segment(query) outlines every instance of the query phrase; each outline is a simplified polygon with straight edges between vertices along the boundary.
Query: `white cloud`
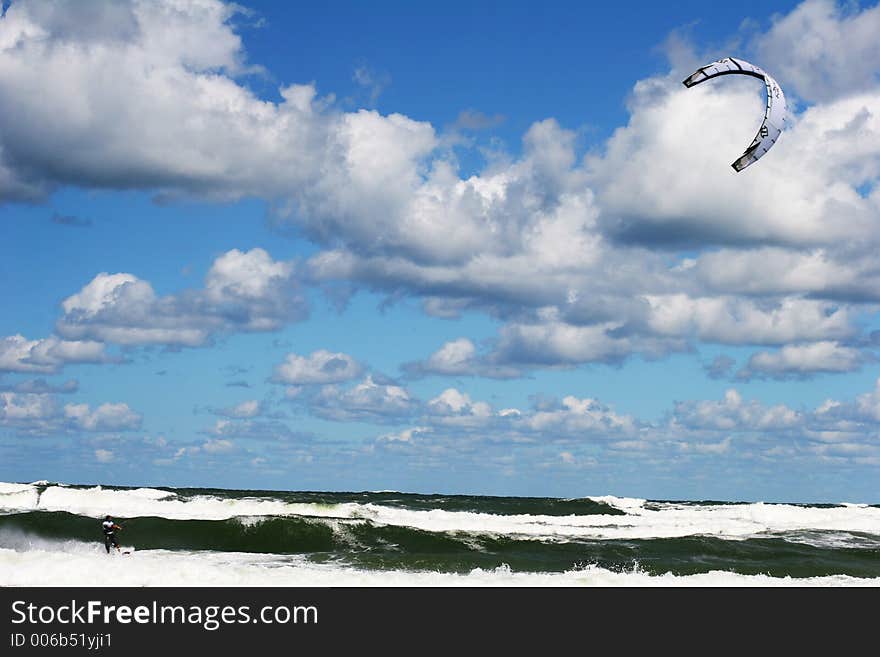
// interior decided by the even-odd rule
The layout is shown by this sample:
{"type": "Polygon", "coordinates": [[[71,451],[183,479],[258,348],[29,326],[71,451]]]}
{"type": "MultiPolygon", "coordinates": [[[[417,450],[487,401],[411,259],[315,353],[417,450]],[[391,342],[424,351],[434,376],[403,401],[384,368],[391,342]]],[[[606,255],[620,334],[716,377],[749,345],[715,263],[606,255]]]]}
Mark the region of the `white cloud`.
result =
{"type": "Polygon", "coordinates": [[[359,420],[392,421],[407,417],[416,409],[417,403],[404,388],[393,384],[377,383],[369,374],[362,382],[348,389],[341,389],[335,385],[324,385],[314,396],[307,400],[310,409],[319,416],[328,419],[343,421],[359,420]]]}
{"type": "Polygon", "coordinates": [[[465,337],[445,343],[438,351],[431,355],[425,365],[426,369],[437,373],[450,374],[462,374],[471,371],[473,367],[473,361],[476,355],[476,349],[473,343],[465,337]]]}
{"type": "Polygon", "coordinates": [[[280,326],[280,320],[290,313],[292,298],[293,263],[274,261],[264,249],[256,248],[246,252],[232,249],[215,260],[206,276],[204,294],[205,298],[217,307],[221,315],[228,309],[233,312],[244,310],[248,316],[243,325],[243,330],[273,330],[280,326]]]}
{"type": "Polygon", "coordinates": [[[114,37],[68,27],[84,20],[74,7],[62,3],[12,4],[0,29],[0,97],[1,135],[2,196],[37,199],[61,184],[159,190],[165,197],[185,194],[220,199],[256,196],[272,200],[280,216],[292,212],[304,218],[305,229],[319,240],[343,235],[368,247],[380,239],[405,246],[410,232],[400,222],[419,183],[418,166],[438,143],[431,126],[394,113],[385,117],[374,111],[340,112],[318,99],[312,85],[293,85],[280,88],[281,102],[262,101],[232,76],[246,69],[241,42],[228,20],[236,7],[208,0],[190,4],[134,1],[119,4],[114,20],[124,19],[126,29],[108,26],[114,37]],[[66,158],[55,157],[60,148],[66,158]]]}
{"type": "Polygon", "coordinates": [[[563,398],[561,407],[550,410],[538,410],[529,417],[523,419],[522,423],[530,429],[539,432],[561,432],[568,435],[593,435],[613,437],[634,433],[638,425],[632,417],[618,414],[595,399],[587,398],[581,399],[570,395],[563,398]]]}
{"type": "Polygon", "coordinates": [[[26,393],[0,392],[0,426],[12,427],[22,432],[43,435],[59,432],[75,432],[80,431],[91,432],[130,431],[140,429],[143,417],[124,403],[105,403],[98,406],[93,410],[88,404],[67,404],[62,407],[54,395],[43,393],[26,393]]]}
{"type": "Polygon", "coordinates": [[[632,352],[633,345],[629,337],[615,337],[614,330],[620,328],[621,324],[607,323],[591,326],[579,326],[557,321],[548,321],[542,324],[509,324],[502,329],[500,338],[493,357],[503,362],[551,365],[563,365],[595,361],[610,362],[622,360],[632,352]]]}
{"type": "Polygon", "coordinates": [[[865,258],[838,260],[827,250],[821,248],[802,251],[770,247],[745,250],[723,249],[702,254],[694,262],[694,273],[709,289],[722,294],[770,295],[807,294],[817,294],[823,291],[833,298],[859,295],[869,299],[876,295],[876,287],[879,282],[876,264],[865,258]]]}
{"type": "Polygon", "coordinates": [[[754,431],[763,432],[785,431],[802,427],[806,421],[803,414],[782,404],[768,407],[755,400],[745,401],[736,389],[728,389],[721,401],[697,401],[679,402],[675,404],[671,426],[689,429],[733,432],[754,431]]]}
{"type": "Polygon", "coordinates": [[[481,401],[473,401],[469,395],[454,388],[448,388],[439,395],[429,401],[426,405],[426,410],[434,422],[450,426],[471,427],[486,426],[496,414],[488,403],[481,401]]]}
{"type": "Polygon", "coordinates": [[[45,394],[35,394],[4,392],[0,394],[0,421],[7,425],[14,425],[45,420],[55,416],[58,412],[57,403],[53,396],[45,394]]]}
{"type": "Polygon", "coordinates": [[[512,378],[520,375],[521,371],[516,368],[490,362],[486,354],[479,354],[472,341],[464,337],[445,343],[425,361],[405,364],[403,369],[416,376],[421,376],[429,374],[451,376],[481,376],[495,378],[512,378]]]}
{"type": "Polygon", "coordinates": [[[562,462],[566,464],[574,464],[576,461],[575,457],[573,456],[571,452],[564,451],[559,454],[559,457],[562,462]]]}
{"type": "MultiPolygon", "coordinates": [[[[520,157],[497,156],[479,173],[462,179],[430,124],[398,114],[364,110],[345,112],[309,84],[282,87],[280,102],[262,101],[234,77],[248,67],[240,39],[228,20],[236,8],[207,0],[189,4],[132,1],[84,10],[65,3],[13,3],[0,25],[0,198],[41,199],[60,185],[154,190],[166,199],[187,194],[217,200],[255,196],[270,201],[275,220],[294,223],[322,249],[304,267],[312,282],[349,280],[370,288],[422,296],[429,311],[448,317],[467,308],[486,311],[506,322],[490,350],[482,355],[466,337],[447,344],[415,368],[447,375],[513,376],[526,367],[621,361],[635,353],[654,358],[704,342],[747,345],[837,342],[841,350],[852,348],[864,302],[879,299],[880,193],[864,193],[880,176],[880,98],[875,69],[877,8],[848,11],[812,0],[776,20],[753,44],[761,61],[783,84],[814,104],[795,115],[779,142],[759,164],[737,175],[729,166],[750,140],[763,109],[763,87],[756,81],[725,78],[684,90],[679,71],[638,81],[629,102],[630,120],[583,162],[576,149],[576,135],[550,118],[536,123],[525,133],[520,157]],[[674,263],[681,245],[696,252],[674,263]]],[[[257,249],[246,253],[232,251],[217,260],[202,289],[159,298],[149,283],[129,273],[102,274],[65,301],[57,331],[66,340],[178,346],[202,346],[220,331],[270,331],[304,314],[304,301],[292,292],[294,270],[257,249]]],[[[312,377],[311,362],[289,362],[296,376],[312,377]]]]}
{"type": "Polygon", "coordinates": [[[222,453],[231,451],[235,448],[232,441],[225,439],[218,439],[216,440],[210,440],[201,445],[201,449],[205,452],[213,454],[222,453]]]}
{"type": "Polygon", "coordinates": [[[847,372],[859,369],[867,358],[863,353],[856,349],[845,347],[834,341],[823,341],[802,345],[787,345],[775,352],[761,351],[751,356],[745,369],[737,375],[741,378],[766,376],[779,379],[791,377],[802,377],[821,372],[847,372]]]}
{"type": "Polygon", "coordinates": [[[602,224],[620,239],[647,244],[772,244],[806,248],[853,239],[874,239],[879,222],[871,202],[856,191],[868,170],[876,177],[877,157],[876,144],[880,136],[880,90],[810,108],[794,119],[771,151],[757,165],[738,173],[729,166],[754,136],[753,118],[763,116],[763,85],[737,84],[750,81],[720,79],[688,90],[672,78],[657,78],[637,83],[629,124],[617,130],[608,143],[605,156],[591,159],[592,176],[602,208],[602,224]],[[656,166],[658,162],[674,163],[669,166],[656,166]]]}
{"type": "Polygon", "coordinates": [[[284,362],[275,367],[272,381],[297,386],[305,385],[338,383],[354,379],[360,375],[363,368],[350,356],[343,353],[324,350],[318,350],[307,356],[303,356],[293,353],[287,355],[284,362]]]}
{"type": "Polygon", "coordinates": [[[108,463],[113,461],[115,457],[114,454],[111,450],[101,449],[96,449],[94,453],[96,460],[100,463],[108,463]]]}
{"type": "Polygon", "coordinates": [[[86,404],[67,404],[64,408],[64,416],[72,422],[73,426],[86,431],[115,431],[134,430],[140,428],[143,416],[131,410],[126,403],[104,403],[93,410],[86,404]]]}
{"type": "MultiPolygon", "coordinates": [[[[193,184],[214,167],[191,146],[195,126],[175,110],[176,106],[192,111],[231,110],[246,97],[227,78],[210,74],[217,70],[235,71],[240,69],[240,40],[224,23],[234,9],[217,1],[185,4],[134,2],[84,8],[38,1],[14,3],[7,11],[0,29],[0,84],[10,105],[3,104],[2,115],[17,107],[17,135],[3,140],[3,158],[15,168],[7,190],[26,198],[38,197],[58,182],[91,180],[116,186],[142,175],[157,183],[178,175],[191,175],[193,184]],[[58,161],[59,169],[54,175],[47,173],[51,143],[70,153],[72,158],[58,161]],[[80,135],[93,135],[89,148],[71,148],[80,135]],[[179,138],[180,153],[172,159],[174,140],[179,138]],[[62,121],[52,108],[65,107],[62,121]],[[144,139],[125,142],[135,135],[143,135],[144,139]],[[33,93],[42,88],[40,102],[33,93]],[[132,104],[118,102],[127,98],[132,104]]],[[[211,129],[223,126],[216,119],[199,136],[205,140],[211,129]]]]}
{"type": "Polygon", "coordinates": [[[262,411],[262,404],[257,400],[247,400],[230,407],[217,411],[218,414],[233,418],[252,418],[258,416],[262,411]]]}
{"type": "Polygon", "coordinates": [[[201,455],[215,456],[228,454],[237,450],[236,446],[234,442],[228,439],[222,438],[209,439],[199,444],[192,444],[183,446],[173,449],[173,453],[169,453],[169,450],[165,450],[165,445],[160,446],[162,449],[160,457],[151,459],[155,465],[166,466],[172,465],[178,462],[185,457],[191,458],[195,458],[201,455]]]}
{"type": "Polygon", "coordinates": [[[648,325],[660,335],[678,336],[694,333],[702,340],[727,344],[783,344],[787,342],[809,340],[822,340],[851,337],[857,332],[852,323],[852,313],[846,308],[826,302],[788,297],[778,302],[761,304],[753,300],[733,297],[693,298],[683,294],[646,297],[652,308],[648,325]]]}
{"type": "Polygon", "coordinates": [[[862,8],[846,3],[840,4],[831,0],[807,0],[785,15],[777,16],[771,29],[759,38],[755,46],[763,62],[785,80],[792,90],[809,102],[827,100],[876,87],[878,81],[877,62],[880,58],[880,41],[876,38],[880,30],[880,6],[862,8]]]}
{"type": "Polygon", "coordinates": [[[772,405],[745,399],[736,389],[729,389],[720,400],[694,399],[676,403],[663,421],[651,422],[619,412],[595,399],[566,396],[561,401],[539,400],[532,409],[495,411],[487,402],[477,401],[462,391],[450,387],[405,417],[385,419],[406,422],[417,416],[419,425],[379,434],[372,447],[396,446],[401,453],[419,454],[426,458],[462,458],[478,445],[484,454],[516,446],[517,454],[533,453],[546,457],[548,444],[564,446],[564,451],[554,451],[553,462],[583,465],[607,464],[611,459],[647,459],[663,469],[683,467],[690,459],[736,464],[751,460],[787,462],[815,458],[852,466],[870,465],[880,454],[876,438],[880,433],[880,379],[876,389],[851,401],[828,400],[812,411],[800,411],[781,404],[772,405]]]}
{"type": "Polygon", "coordinates": [[[54,336],[38,340],[28,340],[24,336],[17,334],[0,339],[0,371],[15,372],[27,372],[51,374],[59,372],[67,363],[101,363],[109,360],[101,343],[93,341],[71,341],[58,339],[54,336]]]}
{"type": "Polygon", "coordinates": [[[378,439],[379,442],[390,443],[405,443],[410,444],[421,434],[429,433],[433,430],[429,427],[425,427],[417,426],[394,433],[389,433],[381,435],[378,439]]]}
{"type": "Polygon", "coordinates": [[[57,332],[65,338],[130,345],[157,344],[194,347],[203,345],[216,333],[226,331],[267,331],[279,329],[284,323],[302,318],[305,313],[305,300],[298,292],[292,264],[274,261],[263,249],[255,248],[247,253],[234,249],[216,258],[206,277],[205,289],[158,297],[148,282],[126,273],[113,274],[101,273],[77,293],[62,302],[64,313],[56,325],[57,332]]]}

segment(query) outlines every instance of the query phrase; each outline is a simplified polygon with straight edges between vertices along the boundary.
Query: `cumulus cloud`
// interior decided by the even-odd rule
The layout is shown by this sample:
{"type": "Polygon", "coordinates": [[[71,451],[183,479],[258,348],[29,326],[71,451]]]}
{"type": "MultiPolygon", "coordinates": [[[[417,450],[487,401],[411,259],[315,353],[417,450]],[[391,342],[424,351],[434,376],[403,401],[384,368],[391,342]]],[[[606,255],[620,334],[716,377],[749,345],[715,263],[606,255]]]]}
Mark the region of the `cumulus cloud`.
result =
{"type": "Polygon", "coordinates": [[[309,408],[316,416],[339,421],[397,421],[410,416],[419,404],[405,388],[389,383],[377,383],[370,374],[363,381],[350,388],[343,389],[336,385],[326,385],[308,399],[309,408]]]}
{"type": "Polygon", "coordinates": [[[520,375],[521,371],[516,368],[490,362],[486,355],[478,353],[477,349],[473,342],[467,338],[461,338],[445,343],[425,361],[408,363],[402,367],[405,371],[414,376],[434,375],[457,376],[481,376],[493,378],[513,378],[520,375]]]}
{"type": "MultiPolygon", "coordinates": [[[[622,361],[638,348],[638,338],[620,331],[624,324],[610,322],[589,326],[583,326],[562,321],[548,320],[542,323],[512,323],[503,327],[497,344],[491,357],[497,362],[535,366],[566,366],[589,362],[617,363],[622,361]]],[[[641,343],[646,352],[653,350],[652,344],[662,347],[660,342],[649,339],[641,343]]],[[[668,348],[673,348],[674,342],[668,341],[668,348]]]]}
{"type": "Polygon", "coordinates": [[[825,372],[836,373],[849,372],[859,369],[870,357],[855,348],[845,347],[834,341],[821,341],[804,345],[787,345],[775,352],[761,351],[752,355],[744,369],[737,374],[738,378],[766,377],[775,379],[802,378],[825,372]]]}
{"type": "Polygon", "coordinates": [[[302,356],[294,353],[288,354],[283,362],[275,367],[272,378],[273,382],[296,386],[307,385],[339,383],[357,378],[362,372],[363,368],[349,355],[338,352],[332,352],[322,349],[314,352],[307,356],[302,356]]]}
{"type": "Polygon", "coordinates": [[[759,37],[755,46],[762,60],[782,77],[794,92],[808,102],[824,101],[877,87],[878,80],[877,63],[880,59],[880,44],[876,37],[880,30],[880,6],[862,8],[847,3],[839,4],[830,0],[807,0],[787,14],[776,16],[771,29],[759,37]]]}
{"type": "Polygon", "coordinates": [[[613,409],[595,399],[567,396],[560,401],[545,400],[530,409],[496,408],[488,402],[474,398],[469,394],[456,388],[448,388],[420,406],[417,413],[421,423],[420,433],[431,433],[430,440],[437,445],[445,439],[454,442],[463,438],[473,441],[528,443],[540,443],[568,440],[583,442],[593,440],[619,439],[636,435],[643,424],[631,416],[616,413],[613,409]]]}
{"type": "Polygon", "coordinates": [[[880,301],[876,286],[880,283],[880,271],[877,264],[863,254],[834,251],[824,248],[811,249],[802,251],[771,247],[763,247],[747,250],[722,249],[701,255],[691,263],[692,272],[706,288],[718,294],[758,296],[791,295],[809,295],[841,300],[880,301]]]}
{"type": "Polygon", "coordinates": [[[216,414],[232,418],[252,418],[262,414],[262,404],[257,400],[247,400],[233,406],[217,410],[216,414]]]}
{"type": "Polygon", "coordinates": [[[113,343],[126,346],[157,345],[196,347],[206,344],[213,335],[220,332],[242,331],[247,332],[276,330],[287,322],[302,318],[306,311],[305,301],[299,292],[292,263],[274,261],[264,249],[256,248],[246,252],[234,249],[217,258],[207,274],[204,288],[161,297],[155,293],[150,283],[127,273],[101,273],[79,291],[62,301],[63,316],[56,323],[57,333],[68,340],[91,341],[85,344],[113,343]]]}
{"type": "Polygon", "coordinates": [[[239,449],[235,442],[226,438],[210,438],[201,442],[195,442],[182,446],[158,445],[159,449],[151,452],[153,464],[161,466],[170,466],[186,458],[191,459],[203,456],[210,458],[222,457],[237,452],[239,449]]]}
{"type": "Polygon", "coordinates": [[[454,388],[448,388],[439,395],[426,403],[426,411],[434,422],[448,426],[469,427],[486,426],[496,414],[488,403],[481,401],[473,401],[469,395],[454,388]]]}
{"type": "Polygon", "coordinates": [[[783,245],[808,249],[853,238],[870,239],[875,235],[878,221],[872,201],[861,196],[857,189],[866,174],[876,176],[876,144],[880,136],[877,112],[880,89],[813,107],[794,119],[761,165],[736,173],[729,165],[752,139],[754,117],[762,117],[764,86],[738,84],[755,80],[718,80],[688,90],[669,78],[656,78],[636,84],[629,125],[617,130],[608,143],[605,155],[591,160],[605,228],[619,240],[654,245],[783,245]],[[672,162],[674,166],[653,166],[657,162],[672,162]],[[863,142],[847,126],[855,127],[863,142]]]}
{"type": "Polygon", "coordinates": [[[19,334],[0,338],[0,372],[42,373],[51,374],[59,372],[66,363],[99,363],[111,361],[104,349],[104,345],[97,341],[89,340],[64,340],[53,336],[44,339],[30,340],[19,334]]]}
{"type": "Polygon", "coordinates": [[[724,297],[694,298],[682,294],[647,297],[652,311],[647,322],[657,334],[674,336],[694,334],[702,340],[726,344],[779,344],[796,341],[852,337],[856,332],[851,311],[830,303],[798,298],[786,298],[778,302],[760,304],[749,299],[724,297]]]}
{"type": "Polygon", "coordinates": [[[131,431],[140,429],[142,422],[142,416],[133,410],[125,403],[104,403],[93,409],[87,404],[77,404],[69,403],[62,406],[54,395],[42,393],[26,393],[0,392],[0,426],[10,427],[24,433],[43,435],[59,432],[96,432],[131,431]]]}
{"type": "Polygon", "coordinates": [[[589,398],[580,399],[573,396],[566,396],[558,407],[545,410],[537,410],[531,416],[521,420],[529,429],[540,432],[561,432],[570,436],[620,437],[635,434],[639,424],[630,416],[618,414],[597,400],[589,398]]]}
{"type": "MultiPolygon", "coordinates": [[[[578,153],[576,135],[551,118],[537,121],[525,133],[519,155],[502,154],[473,176],[462,177],[432,125],[401,114],[343,110],[313,85],[284,85],[278,102],[258,98],[237,77],[248,68],[242,44],[229,19],[238,8],[207,0],[196,4],[132,0],[90,9],[87,21],[68,3],[13,3],[0,23],[0,199],[43,199],[59,185],[153,190],[167,200],[181,195],[221,200],[255,196],[269,201],[275,220],[292,223],[319,247],[301,272],[313,284],[340,282],[424,298],[427,312],[452,317],[464,309],[485,311],[504,322],[488,352],[480,353],[466,337],[446,344],[410,371],[452,375],[506,376],[535,367],[621,362],[636,353],[653,358],[704,343],[769,346],[838,344],[838,356],[859,340],[859,314],[874,311],[880,274],[876,259],[880,230],[880,93],[873,64],[878,9],[845,9],[829,2],[811,0],[782,16],[749,46],[786,89],[812,104],[795,114],[777,146],[757,165],[737,174],[728,166],[749,142],[763,111],[763,87],[754,80],[725,78],[687,90],[679,82],[689,71],[673,71],[636,82],[629,100],[629,120],[585,159],[578,153]]],[[[66,301],[56,332],[65,341],[202,346],[217,332],[271,330],[302,315],[305,306],[290,290],[293,272],[256,250],[229,253],[211,269],[204,289],[163,297],[131,273],[103,273],[66,301]]],[[[756,367],[786,369],[757,355],[756,367]]],[[[307,370],[316,363],[293,361],[285,364],[307,370]]]]}
{"type": "Polygon", "coordinates": [[[814,457],[850,465],[865,465],[880,456],[880,380],[875,389],[849,400],[828,400],[814,409],[795,409],[783,404],[769,405],[754,399],[745,399],[737,389],[728,389],[720,400],[698,399],[676,402],[663,421],[651,422],[618,411],[596,399],[568,395],[561,400],[537,399],[532,408],[495,410],[488,402],[475,400],[468,394],[452,387],[421,406],[416,412],[399,420],[405,428],[377,436],[374,445],[432,457],[443,454],[450,458],[467,454],[478,444],[486,450],[503,445],[539,452],[551,445],[564,445],[565,452],[553,452],[565,462],[607,463],[608,459],[649,459],[668,468],[688,458],[713,459],[720,463],[759,459],[785,461],[814,457]],[[408,419],[418,417],[417,426],[408,425],[408,419]]]}
{"type": "Polygon", "coordinates": [[[95,12],[97,29],[75,27],[84,21],[77,8],[61,3],[15,3],[7,9],[0,34],[0,116],[4,116],[0,144],[0,196],[37,200],[59,185],[157,190],[166,197],[183,194],[222,199],[254,195],[276,201],[280,215],[291,212],[314,218],[305,228],[330,240],[340,227],[350,225],[366,243],[374,242],[383,231],[374,230],[374,217],[387,215],[388,238],[404,239],[405,231],[394,225],[418,179],[415,164],[437,144],[432,127],[397,114],[382,116],[373,111],[341,112],[327,107],[310,84],[281,87],[281,103],[260,100],[235,77],[246,69],[241,41],[229,21],[238,7],[211,0],[194,4],[132,0],[95,12]],[[65,106],[62,115],[49,108],[65,106]]]}
{"type": "Polygon", "coordinates": [[[23,429],[41,430],[49,426],[50,421],[59,416],[59,405],[54,396],[28,393],[17,393],[5,392],[0,394],[0,421],[3,425],[23,429]]]}
{"type": "Polygon", "coordinates": [[[190,111],[227,113],[247,97],[228,78],[216,75],[217,71],[235,72],[242,69],[240,40],[227,25],[235,6],[212,1],[183,5],[134,1],[81,8],[41,0],[14,3],[6,10],[0,30],[0,85],[5,93],[2,115],[19,114],[14,136],[6,131],[14,126],[4,125],[0,165],[8,174],[1,194],[24,199],[38,198],[60,183],[112,185],[156,186],[182,175],[196,186],[217,169],[192,142],[209,141],[212,129],[224,127],[221,119],[200,131],[185,118],[190,111]],[[70,154],[70,158],[51,158],[56,147],[70,154]],[[34,94],[37,79],[43,79],[41,101],[34,94]],[[65,106],[63,121],[51,108],[65,106]],[[179,137],[180,154],[173,156],[173,143],[179,137]],[[144,138],[128,142],[137,134],[144,138]]]}
{"type": "Polygon", "coordinates": [[[473,372],[473,364],[476,354],[476,347],[468,338],[461,338],[444,344],[438,351],[431,355],[424,365],[426,371],[445,374],[463,374],[473,372]]]}
{"type": "Polygon", "coordinates": [[[86,404],[67,404],[64,408],[64,417],[72,423],[74,427],[87,431],[117,431],[134,430],[140,428],[143,416],[131,410],[126,403],[104,403],[93,410],[86,404]]]}
{"type": "Polygon", "coordinates": [[[670,425],[674,427],[682,427],[688,429],[722,431],[764,431],[768,432],[792,430],[804,426],[804,414],[781,404],[768,407],[756,400],[745,401],[736,389],[728,389],[721,401],[689,401],[676,403],[670,425]]]}

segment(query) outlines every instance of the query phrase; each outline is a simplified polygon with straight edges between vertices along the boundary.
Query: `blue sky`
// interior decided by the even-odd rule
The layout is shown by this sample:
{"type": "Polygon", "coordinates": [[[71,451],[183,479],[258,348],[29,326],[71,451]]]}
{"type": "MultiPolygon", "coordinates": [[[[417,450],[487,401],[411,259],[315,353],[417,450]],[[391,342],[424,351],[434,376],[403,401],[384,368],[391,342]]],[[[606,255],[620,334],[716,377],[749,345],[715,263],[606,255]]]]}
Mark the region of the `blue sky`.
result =
{"type": "Polygon", "coordinates": [[[293,3],[139,2],[64,4],[37,1],[5,3],[0,26],[0,302],[0,480],[321,490],[376,490],[566,496],[610,494],[661,499],[879,502],[880,414],[878,343],[880,176],[880,7],[816,0],[799,3],[657,4],[332,2],[313,7],[293,3]],[[771,71],[789,99],[790,124],[768,156],[739,174],[730,168],[761,122],[764,90],[755,80],[727,77],[687,90],[680,81],[705,63],[733,54],[771,71]]]}

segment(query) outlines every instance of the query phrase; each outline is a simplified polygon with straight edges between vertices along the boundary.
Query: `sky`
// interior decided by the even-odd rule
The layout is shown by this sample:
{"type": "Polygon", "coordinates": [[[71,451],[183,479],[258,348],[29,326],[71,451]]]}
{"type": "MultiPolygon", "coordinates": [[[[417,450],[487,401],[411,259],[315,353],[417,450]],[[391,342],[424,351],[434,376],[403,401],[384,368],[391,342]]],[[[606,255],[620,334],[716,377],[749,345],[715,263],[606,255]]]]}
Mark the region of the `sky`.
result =
{"type": "Polygon", "coordinates": [[[652,499],[879,503],[880,495],[880,80],[880,5],[811,0],[800,3],[360,2],[293,3],[156,0],[77,2],[3,1],[0,46],[0,481],[299,490],[367,490],[569,497],[611,495],[652,499]],[[785,91],[789,109],[786,130],[766,157],[738,174],[731,167],[761,125],[765,87],[752,77],[725,76],[687,90],[680,82],[699,67],[730,55],[768,70],[785,91]]]}

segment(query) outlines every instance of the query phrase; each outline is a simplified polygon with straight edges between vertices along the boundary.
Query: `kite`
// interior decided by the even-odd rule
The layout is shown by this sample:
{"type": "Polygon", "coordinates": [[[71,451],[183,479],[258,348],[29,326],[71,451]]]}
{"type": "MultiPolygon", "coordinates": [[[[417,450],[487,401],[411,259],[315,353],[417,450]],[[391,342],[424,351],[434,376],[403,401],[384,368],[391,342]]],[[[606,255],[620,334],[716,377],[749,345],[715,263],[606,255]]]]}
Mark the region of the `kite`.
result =
{"type": "Polygon", "coordinates": [[[742,155],[731,165],[738,173],[761,158],[776,142],[785,126],[787,108],[784,94],[778,83],[768,74],[760,68],[743,60],[727,57],[700,68],[682,82],[689,88],[715,77],[732,74],[745,75],[762,79],[766,85],[767,100],[764,118],[755,138],[742,155]]]}

